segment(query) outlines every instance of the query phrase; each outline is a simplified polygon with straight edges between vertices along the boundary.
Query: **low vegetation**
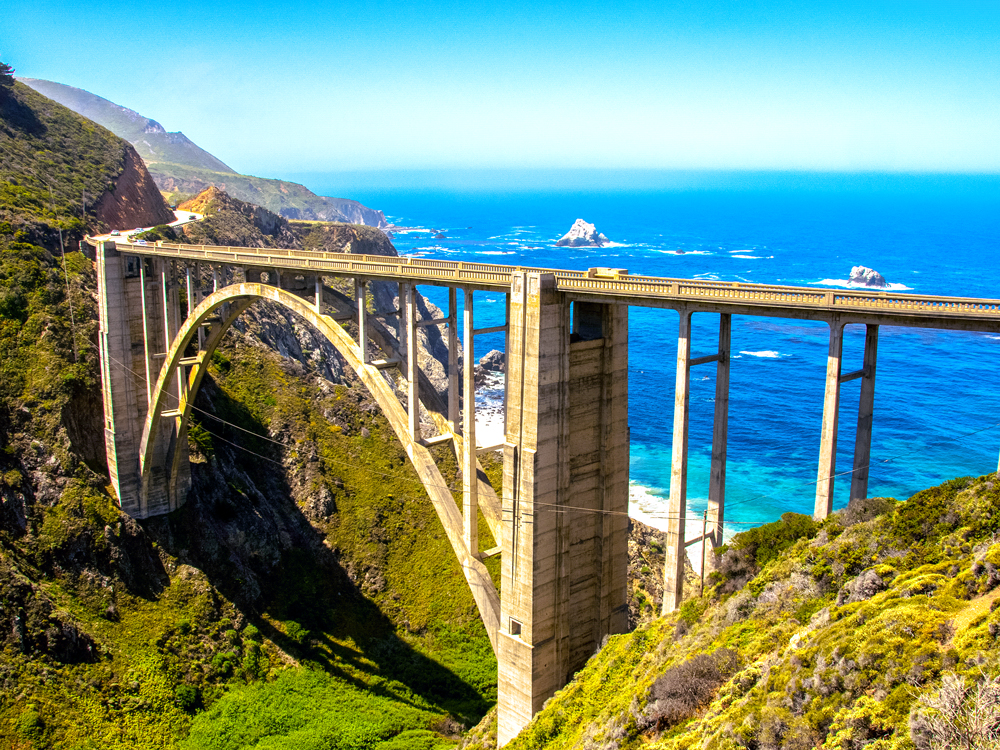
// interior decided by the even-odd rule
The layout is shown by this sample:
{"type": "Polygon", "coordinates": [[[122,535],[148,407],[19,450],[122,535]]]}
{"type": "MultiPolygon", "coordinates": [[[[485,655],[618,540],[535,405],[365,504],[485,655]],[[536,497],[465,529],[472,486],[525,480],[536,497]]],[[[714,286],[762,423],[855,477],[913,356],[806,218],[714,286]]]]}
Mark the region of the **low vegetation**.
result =
{"type": "MultiPolygon", "coordinates": [[[[995,475],[954,480],[901,502],[880,498],[857,503],[820,524],[793,514],[733,538],[705,596],[690,599],[679,611],[611,640],[570,685],[560,691],[509,748],[671,748],[782,750],[821,747],[829,750],[962,747],[993,748],[1000,726],[998,638],[1000,634],[1000,486],[995,475]]],[[[472,741],[466,747],[487,747],[472,741]]]]}

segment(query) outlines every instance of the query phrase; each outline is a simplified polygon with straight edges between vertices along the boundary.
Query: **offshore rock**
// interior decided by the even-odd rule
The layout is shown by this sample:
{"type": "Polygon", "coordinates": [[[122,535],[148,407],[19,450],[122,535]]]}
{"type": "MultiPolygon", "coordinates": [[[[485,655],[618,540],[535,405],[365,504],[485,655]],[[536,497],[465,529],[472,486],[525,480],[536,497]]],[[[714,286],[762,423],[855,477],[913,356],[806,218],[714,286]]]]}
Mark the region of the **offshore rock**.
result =
{"type": "Polygon", "coordinates": [[[485,383],[487,376],[491,373],[503,373],[505,370],[505,357],[504,353],[498,350],[491,350],[479,360],[478,364],[474,368],[474,379],[477,387],[485,383]]]}
{"type": "Polygon", "coordinates": [[[494,349],[489,352],[479,360],[479,365],[487,371],[498,372],[505,372],[505,356],[503,352],[494,349]]]}
{"type": "Polygon", "coordinates": [[[555,243],[559,246],[582,247],[602,247],[606,245],[610,242],[606,236],[596,230],[595,225],[587,223],[582,219],[577,219],[569,231],[555,243]]]}
{"type": "Polygon", "coordinates": [[[849,283],[874,288],[888,288],[888,283],[881,274],[874,270],[864,266],[856,266],[852,268],[849,279],[849,283]]]}

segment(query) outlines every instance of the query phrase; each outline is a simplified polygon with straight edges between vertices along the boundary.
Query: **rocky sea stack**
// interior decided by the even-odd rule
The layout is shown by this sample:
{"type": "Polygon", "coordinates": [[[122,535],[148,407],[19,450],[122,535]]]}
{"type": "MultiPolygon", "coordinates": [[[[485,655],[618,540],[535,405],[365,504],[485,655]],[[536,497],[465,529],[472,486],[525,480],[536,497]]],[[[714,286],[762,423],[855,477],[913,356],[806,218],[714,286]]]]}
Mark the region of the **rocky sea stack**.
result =
{"type": "Polygon", "coordinates": [[[559,246],[582,247],[602,247],[607,245],[611,242],[606,236],[596,230],[595,225],[586,222],[582,219],[577,219],[569,231],[555,243],[559,246]]]}
{"type": "Polygon", "coordinates": [[[876,271],[867,267],[861,266],[856,266],[852,268],[849,279],[849,283],[872,288],[888,288],[888,283],[884,277],[876,271]]]}

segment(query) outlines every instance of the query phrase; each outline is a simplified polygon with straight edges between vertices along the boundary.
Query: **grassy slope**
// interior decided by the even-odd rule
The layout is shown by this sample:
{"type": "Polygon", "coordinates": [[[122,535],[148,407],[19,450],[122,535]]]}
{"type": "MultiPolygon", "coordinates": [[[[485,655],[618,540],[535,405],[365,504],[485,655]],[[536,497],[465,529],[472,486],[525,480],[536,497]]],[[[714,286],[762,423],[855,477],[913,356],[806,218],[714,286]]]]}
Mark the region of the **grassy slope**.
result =
{"type": "Polygon", "coordinates": [[[35,222],[78,233],[83,229],[82,201],[85,190],[90,204],[111,186],[123,169],[124,145],[112,133],[38,94],[23,84],[17,83],[9,96],[0,95],[0,217],[4,222],[0,229],[10,242],[18,228],[35,222]]]}
{"type": "Polygon", "coordinates": [[[994,474],[976,479],[960,479],[919,493],[906,502],[868,501],[869,509],[848,509],[816,527],[806,518],[787,515],[784,520],[734,538],[713,592],[684,604],[679,612],[613,639],[570,684],[559,693],[508,748],[775,748],[913,748],[908,725],[917,697],[939,690],[943,674],[955,673],[974,679],[1000,671],[995,633],[1000,633],[1000,611],[996,611],[1000,557],[1000,484],[994,474]],[[713,688],[699,695],[682,667],[698,654],[713,654],[724,648],[737,653],[735,674],[720,674],[713,688]],[[651,700],[658,679],[660,703],[651,700]]]}

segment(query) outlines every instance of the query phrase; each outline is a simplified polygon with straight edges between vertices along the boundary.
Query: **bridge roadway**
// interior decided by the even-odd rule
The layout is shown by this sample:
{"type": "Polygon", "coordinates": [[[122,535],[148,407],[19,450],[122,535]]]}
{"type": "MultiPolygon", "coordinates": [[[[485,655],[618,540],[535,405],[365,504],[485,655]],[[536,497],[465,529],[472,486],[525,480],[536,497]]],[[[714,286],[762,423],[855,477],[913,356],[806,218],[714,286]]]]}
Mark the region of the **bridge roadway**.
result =
{"type": "Polygon", "coordinates": [[[501,745],[518,733],[547,698],[566,683],[608,635],[627,628],[628,388],[628,306],[675,309],[679,320],[663,612],[675,610],[682,600],[685,546],[701,541],[705,566],[711,571],[723,538],[732,314],[826,321],[830,331],[814,515],[821,519],[832,511],[840,385],[858,378],[861,384],[850,498],[867,497],[878,337],[880,325],[1000,332],[1000,300],[632,276],[622,269],[561,270],[368,255],[164,243],[144,244],[90,239],[97,257],[106,448],[111,478],[123,510],[141,518],[171,511],[183,504],[190,484],[186,431],[190,406],[216,346],[234,320],[258,298],[272,301],[311,323],[337,348],[375,397],[423,481],[469,584],[498,657],[498,737],[501,745]],[[474,399],[458,399],[474,389],[473,358],[457,364],[458,329],[463,328],[466,352],[477,334],[505,330],[507,363],[503,494],[498,499],[476,460],[474,399]],[[706,522],[695,541],[685,535],[690,370],[705,363],[716,365],[712,457],[706,522]],[[430,386],[417,364],[417,331],[424,325],[446,326],[449,346],[447,405],[430,386]],[[473,291],[503,292],[508,300],[506,325],[475,329],[473,291]],[[461,513],[428,448],[450,442],[462,469],[461,513]],[[691,317],[695,313],[719,314],[717,349],[708,355],[692,356],[691,317]],[[417,284],[449,286],[448,317],[417,320],[417,284]],[[842,373],[843,331],[848,323],[867,326],[862,367],[842,373]],[[399,309],[369,313],[365,283],[379,280],[399,283],[399,309]],[[481,510],[500,547],[482,551],[475,520],[481,510]],[[501,597],[481,560],[501,552],[501,597]],[[354,278],[354,299],[323,283],[330,276],[354,278]],[[401,372],[404,406],[384,372],[394,367],[401,372]],[[422,409],[437,435],[422,435],[422,409]],[[347,320],[357,325],[357,342],[341,324],[347,320]],[[465,295],[461,322],[457,311],[457,290],[465,295]],[[178,292],[186,284],[188,305],[185,310],[178,292]]]}
{"type": "Polygon", "coordinates": [[[887,291],[845,290],[613,274],[598,278],[585,271],[487,264],[419,258],[361,255],[277,249],[192,245],[158,242],[147,246],[118,242],[119,251],[188,261],[250,267],[295,269],[305,273],[322,273],[375,279],[498,291],[509,291],[515,271],[554,274],[557,290],[576,299],[606,303],[625,303],[631,306],[674,308],[702,303],[707,311],[774,317],[826,320],[838,315],[849,317],[852,322],[977,331],[996,331],[1000,315],[1000,300],[892,293],[887,291]]]}

